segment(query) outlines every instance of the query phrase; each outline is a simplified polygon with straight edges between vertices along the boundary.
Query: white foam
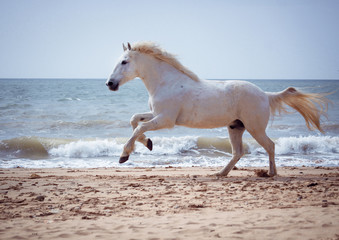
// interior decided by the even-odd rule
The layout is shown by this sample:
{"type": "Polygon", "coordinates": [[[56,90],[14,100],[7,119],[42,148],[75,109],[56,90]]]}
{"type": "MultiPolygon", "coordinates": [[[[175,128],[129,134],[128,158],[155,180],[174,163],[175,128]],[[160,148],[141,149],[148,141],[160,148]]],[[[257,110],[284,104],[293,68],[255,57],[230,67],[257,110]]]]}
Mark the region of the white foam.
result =
{"type": "Polygon", "coordinates": [[[194,150],[197,146],[197,141],[198,137],[195,137],[187,136],[185,137],[156,137],[152,138],[153,145],[154,147],[152,151],[153,152],[151,152],[141,144],[137,144],[135,153],[147,154],[164,155],[173,155],[185,153],[189,151],[194,152],[194,150]]]}
{"type": "Polygon", "coordinates": [[[49,150],[49,154],[56,157],[79,158],[88,158],[99,157],[114,156],[118,156],[122,149],[123,145],[118,143],[117,139],[97,139],[95,140],[88,140],[90,141],[81,140],[56,147],[49,150]]]}
{"type": "MultiPolygon", "coordinates": [[[[208,149],[199,149],[198,144],[198,137],[185,136],[187,137],[153,137],[153,152],[150,151],[140,143],[136,144],[135,152],[131,154],[129,161],[121,165],[118,161],[127,138],[95,139],[80,140],[71,142],[62,141],[58,144],[49,145],[49,158],[37,160],[29,159],[15,159],[0,161],[0,167],[9,168],[17,166],[31,168],[67,167],[76,168],[115,167],[155,167],[175,166],[180,167],[203,166],[225,166],[231,158],[229,153],[220,154],[221,150],[212,147],[208,149]]],[[[339,137],[315,136],[301,136],[299,137],[284,137],[275,140],[276,146],[276,166],[339,166],[339,137]]],[[[238,163],[237,166],[255,166],[257,167],[268,166],[268,156],[264,149],[260,146],[252,139],[244,139],[249,146],[250,153],[245,155],[238,163]]]]}
{"type": "Polygon", "coordinates": [[[286,155],[287,154],[313,154],[318,153],[322,154],[337,153],[339,152],[339,137],[319,136],[302,136],[298,137],[289,137],[279,138],[276,142],[276,154],[286,155]]]}
{"type": "MultiPolygon", "coordinates": [[[[122,152],[124,144],[127,139],[97,139],[95,140],[81,140],[56,147],[49,150],[49,155],[57,157],[80,158],[100,157],[115,156],[119,156],[122,152]]],[[[183,153],[187,151],[192,151],[196,147],[197,137],[154,137],[152,140],[155,147],[151,153],[146,147],[139,143],[136,143],[135,153],[138,154],[166,155],[174,155],[183,153]]]]}

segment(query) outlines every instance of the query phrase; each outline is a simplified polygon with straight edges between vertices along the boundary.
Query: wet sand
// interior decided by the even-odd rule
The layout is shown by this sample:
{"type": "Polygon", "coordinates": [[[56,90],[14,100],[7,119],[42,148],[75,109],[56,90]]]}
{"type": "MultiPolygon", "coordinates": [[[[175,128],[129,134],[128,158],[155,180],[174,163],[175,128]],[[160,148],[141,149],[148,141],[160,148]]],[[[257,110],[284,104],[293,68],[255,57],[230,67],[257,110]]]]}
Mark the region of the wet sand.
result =
{"type": "Polygon", "coordinates": [[[130,168],[84,169],[0,169],[0,239],[173,239],[339,239],[339,168],[327,168],[319,167],[298,168],[292,167],[278,168],[278,176],[271,178],[259,173],[257,168],[245,168],[231,171],[227,178],[219,178],[209,175],[217,172],[220,168],[208,168],[192,167],[190,168],[130,168]]]}

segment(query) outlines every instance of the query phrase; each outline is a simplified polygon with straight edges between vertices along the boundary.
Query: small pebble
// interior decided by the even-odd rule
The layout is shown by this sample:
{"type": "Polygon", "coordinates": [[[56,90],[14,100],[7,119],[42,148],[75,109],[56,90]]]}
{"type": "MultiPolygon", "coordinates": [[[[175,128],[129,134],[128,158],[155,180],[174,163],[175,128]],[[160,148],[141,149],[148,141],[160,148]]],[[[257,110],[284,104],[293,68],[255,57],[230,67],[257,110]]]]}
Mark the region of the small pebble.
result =
{"type": "Polygon", "coordinates": [[[41,196],[37,196],[36,199],[37,201],[41,201],[41,202],[45,200],[45,196],[39,195],[41,196]]]}

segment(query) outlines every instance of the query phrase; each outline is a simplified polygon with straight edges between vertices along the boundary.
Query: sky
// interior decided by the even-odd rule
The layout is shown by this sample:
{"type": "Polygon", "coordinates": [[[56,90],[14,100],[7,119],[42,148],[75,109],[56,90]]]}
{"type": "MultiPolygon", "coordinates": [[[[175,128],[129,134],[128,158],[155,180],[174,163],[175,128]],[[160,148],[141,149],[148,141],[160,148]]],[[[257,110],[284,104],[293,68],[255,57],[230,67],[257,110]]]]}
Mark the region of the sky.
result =
{"type": "Polygon", "coordinates": [[[169,52],[176,54],[181,62],[200,77],[208,79],[339,79],[339,0],[165,0],[0,0],[0,78],[107,78],[112,71],[117,60],[122,53],[122,43],[146,40],[156,42],[169,52]]]}

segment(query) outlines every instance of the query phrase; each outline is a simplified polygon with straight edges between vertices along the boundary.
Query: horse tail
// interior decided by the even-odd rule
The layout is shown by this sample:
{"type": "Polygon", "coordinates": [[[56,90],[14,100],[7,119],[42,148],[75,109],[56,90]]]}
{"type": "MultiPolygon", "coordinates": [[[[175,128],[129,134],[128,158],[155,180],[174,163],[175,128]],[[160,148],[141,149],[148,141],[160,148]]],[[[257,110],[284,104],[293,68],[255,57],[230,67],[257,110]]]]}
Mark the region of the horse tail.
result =
{"type": "Polygon", "coordinates": [[[303,93],[299,91],[292,87],[289,87],[281,92],[275,93],[267,93],[269,98],[270,109],[271,115],[279,115],[283,112],[284,113],[292,113],[286,109],[286,105],[287,105],[298,111],[304,118],[306,122],[308,129],[313,130],[318,129],[320,132],[325,133],[321,127],[320,122],[320,118],[323,114],[327,118],[326,111],[327,113],[328,104],[329,100],[324,97],[330,94],[308,93],[303,93]]]}

